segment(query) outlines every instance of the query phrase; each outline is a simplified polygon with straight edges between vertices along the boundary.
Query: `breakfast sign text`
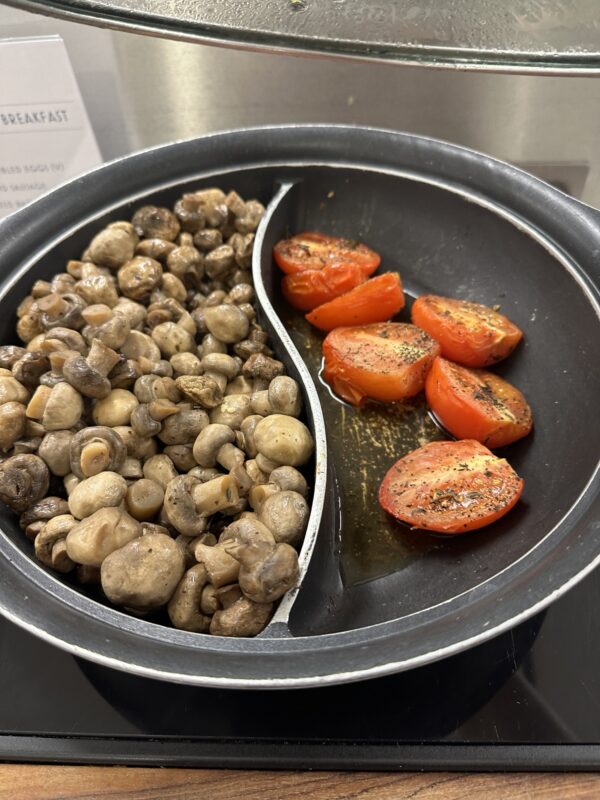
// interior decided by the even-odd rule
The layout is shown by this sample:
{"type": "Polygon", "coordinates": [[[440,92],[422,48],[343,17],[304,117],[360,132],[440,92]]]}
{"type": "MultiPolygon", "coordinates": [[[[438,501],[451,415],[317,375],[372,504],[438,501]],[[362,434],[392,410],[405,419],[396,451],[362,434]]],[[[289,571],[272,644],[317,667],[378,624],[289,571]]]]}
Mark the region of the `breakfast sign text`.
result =
{"type": "Polygon", "coordinates": [[[101,157],[63,41],[57,36],[0,40],[0,163],[0,218],[6,216],[55,186],[101,163],[101,157]]]}

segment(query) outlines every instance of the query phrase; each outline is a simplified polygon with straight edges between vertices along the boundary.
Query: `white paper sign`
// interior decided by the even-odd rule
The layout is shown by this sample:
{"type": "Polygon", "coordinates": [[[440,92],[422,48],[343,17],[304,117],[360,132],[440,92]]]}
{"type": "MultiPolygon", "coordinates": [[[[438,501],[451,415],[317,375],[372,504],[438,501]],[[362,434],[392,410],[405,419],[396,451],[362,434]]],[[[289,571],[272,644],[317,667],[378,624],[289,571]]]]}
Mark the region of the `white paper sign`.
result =
{"type": "Polygon", "coordinates": [[[0,218],[6,216],[54,186],[100,164],[102,160],[63,41],[57,36],[23,39],[0,40],[0,218]]]}

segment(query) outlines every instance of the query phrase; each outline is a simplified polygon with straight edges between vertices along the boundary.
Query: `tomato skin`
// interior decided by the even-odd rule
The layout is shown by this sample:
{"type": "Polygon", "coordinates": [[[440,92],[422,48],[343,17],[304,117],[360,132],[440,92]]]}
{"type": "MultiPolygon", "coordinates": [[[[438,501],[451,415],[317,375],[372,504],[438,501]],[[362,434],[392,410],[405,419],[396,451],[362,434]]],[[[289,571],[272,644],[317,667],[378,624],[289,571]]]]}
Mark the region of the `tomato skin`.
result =
{"type": "Polygon", "coordinates": [[[499,519],[512,509],[522,495],[523,481],[504,459],[499,459],[483,445],[473,440],[432,442],[406,455],[394,464],[384,478],[379,491],[379,501],[383,509],[399,520],[419,529],[446,534],[458,534],[484,527],[499,519]]]}
{"type": "Polygon", "coordinates": [[[332,264],[320,270],[309,270],[290,275],[284,276],[281,283],[282,292],[286,301],[295,308],[301,311],[310,311],[350,291],[366,281],[366,275],[360,267],[354,264],[332,264]]]}
{"type": "Polygon", "coordinates": [[[460,439],[475,439],[491,449],[507,445],[527,435],[531,430],[533,422],[530,408],[525,398],[519,390],[495,374],[482,370],[472,370],[438,357],[434,362],[426,380],[425,391],[428,404],[442,425],[454,436],[460,439]]]}
{"type": "Polygon", "coordinates": [[[481,368],[497,362],[507,357],[514,349],[522,337],[522,331],[505,316],[484,305],[468,301],[431,295],[425,295],[418,298],[413,305],[411,315],[413,323],[424,329],[440,343],[443,357],[469,367],[481,368]]]}
{"type": "Polygon", "coordinates": [[[332,264],[354,264],[360,267],[367,277],[374,273],[380,262],[380,255],[363,244],[352,240],[327,235],[316,232],[304,232],[278,242],[274,247],[273,254],[275,262],[282,271],[288,274],[294,274],[307,270],[319,270],[332,264]]]}
{"type": "Polygon", "coordinates": [[[406,305],[400,277],[398,273],[389,272],[370,279],[347,293],[319,306],[305,316],[307,320],[321,330],[330,331],[337,327],[360,325],[386,321],[399,312],[406,305]]]}
{"type": "Polygon", "coordinates": [[[324,366],[323,377],[340,397],[355,405],[361,405],[368,399],[390,402],[407,399],[423,390],[427,373],[434,359],[439,353],[439,346],[428,334],[412,325],[403,323],[376,323],[364,326],[337,328],[329,333],[323,343],[324,366]]]}

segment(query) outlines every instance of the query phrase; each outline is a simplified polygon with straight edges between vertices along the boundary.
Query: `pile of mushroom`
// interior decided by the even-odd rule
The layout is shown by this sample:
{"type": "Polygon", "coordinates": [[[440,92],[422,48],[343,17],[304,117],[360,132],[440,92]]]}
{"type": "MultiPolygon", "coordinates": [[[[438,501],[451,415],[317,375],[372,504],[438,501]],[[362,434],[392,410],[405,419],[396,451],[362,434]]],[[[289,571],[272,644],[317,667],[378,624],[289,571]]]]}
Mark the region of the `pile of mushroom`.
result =
{"type": "Polygon", "coordinates": [[[148,205],[138,209],[130,222],[117,220],[98,233],[81,256],[49,281],[38,280],[18,309],[17,333],[25,346],[0,346],[0,499],[20,516],[20,524],[41,562],[60,573],[72,573],[82,584],[99,584],[109,602],[139,616],[165,607],[175,628],[233,637],[259,634],[271,618],[275,604],[298,580],[298,553],[309,514],[307,482],[298,468],[308,463],[314,450],[310,432],[300,419],[302,405],[299,387],[269,349],[267,335],[256,320],[250,265],[254,233],[264,209],[261,203],[215,189],[203,189],[180,197],[172,210],[148,205]]]}

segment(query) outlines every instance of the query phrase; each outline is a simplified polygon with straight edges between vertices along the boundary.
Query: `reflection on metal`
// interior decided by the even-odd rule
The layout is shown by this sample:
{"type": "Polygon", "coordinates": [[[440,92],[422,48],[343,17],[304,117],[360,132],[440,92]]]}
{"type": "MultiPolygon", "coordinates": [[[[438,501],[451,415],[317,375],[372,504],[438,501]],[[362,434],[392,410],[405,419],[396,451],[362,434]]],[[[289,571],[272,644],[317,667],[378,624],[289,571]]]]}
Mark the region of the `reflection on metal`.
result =
{"type": "Polygon", "coordinates": [[[144,32],[163,37],[277,52],[286,51],[468,70],[565,74],[588,74],[600,72],[600,51],[596,0],[507,0],[501,3],[486,2],[441,3],[436,0],[379,0],[375,3],[366,3],[362,0],[261,0],[257,3],[246,0],[47,0],[7,0],[9,4],[23,9],[108,27],[144,32]]]}

